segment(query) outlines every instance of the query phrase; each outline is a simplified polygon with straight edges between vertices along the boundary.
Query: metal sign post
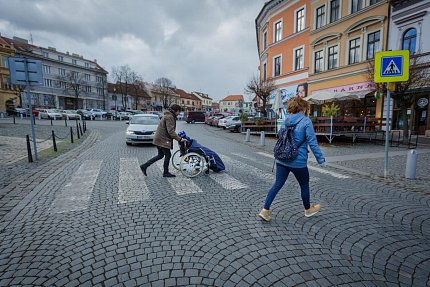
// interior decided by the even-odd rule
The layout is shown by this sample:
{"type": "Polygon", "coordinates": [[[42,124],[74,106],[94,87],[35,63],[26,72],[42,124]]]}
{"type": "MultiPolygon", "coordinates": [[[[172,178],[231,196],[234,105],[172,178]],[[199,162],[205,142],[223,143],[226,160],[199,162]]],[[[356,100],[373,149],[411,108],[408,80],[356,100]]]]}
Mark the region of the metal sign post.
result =
{"type": "Polygon", "coordinates": [[[34,149],[35,157],[36,161],[38,158],[36,138],[34,127],[34,116],[32,112],[32,107],[30,91],[30,85],[43,85],[42,70],[42,65],[40,60],[34,60],[26,58],[18,57],[9,57],[9,63],[11,83],[21,85],[25,84],[26,88],[26,96],[29,104],[28,104],[30,116],[30,120],[32,136],[33,143],[34,149]]]}
{"type": "Polygon", "coordinates": [[[386,115],[386,128],[385,147],[384,170],[384,177],[388,177],[388,165],[389,143],[389,137],[391,121],[390,112],[390,98],[391,96],[390,91],[395,89],[395,85],[392,83],[406,81],[409,79],[409,50],[399,50],[395,51],[389,51],[377,52],[375,55],[375,60],[374,64],[375,68],[374,73],[374,83],[387,83],[386,115]]]}

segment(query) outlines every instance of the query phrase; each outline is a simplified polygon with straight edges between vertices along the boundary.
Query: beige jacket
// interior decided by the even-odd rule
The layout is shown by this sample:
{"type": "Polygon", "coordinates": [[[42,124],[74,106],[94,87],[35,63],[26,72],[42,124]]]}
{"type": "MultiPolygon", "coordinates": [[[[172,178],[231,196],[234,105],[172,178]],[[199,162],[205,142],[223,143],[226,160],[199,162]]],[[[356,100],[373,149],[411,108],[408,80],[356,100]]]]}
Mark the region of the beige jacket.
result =
{"type": "Polygon", "coordinates": [[[176,127],[176,119],[174,115],[170,111],[166,110],[157,128],[153,142],[154,145],[164,148],[173,149],[173,139],[180,141],[181,139],[175,131],[176,127]]]}

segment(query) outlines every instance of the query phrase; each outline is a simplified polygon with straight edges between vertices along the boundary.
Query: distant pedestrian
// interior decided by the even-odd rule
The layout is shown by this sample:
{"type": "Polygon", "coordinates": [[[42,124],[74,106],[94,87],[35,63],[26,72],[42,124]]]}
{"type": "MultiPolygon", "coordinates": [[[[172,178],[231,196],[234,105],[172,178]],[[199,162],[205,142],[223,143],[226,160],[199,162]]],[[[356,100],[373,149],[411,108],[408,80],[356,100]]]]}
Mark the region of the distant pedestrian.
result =
{"type": "Polygon", "coordinates": [[[153,144],[157,146],[158,153],[159,154],[149,160],[144,164],[143,163],[140,167],[144,175],[147,176],[147,168],[152,164],[164,157],[163,172],[163,177],[176,177],[169,172],[169,166],[171,155],[171,149],[173,149],[173,139],[177,140],[178,142],[184,140],[175,132],[176,126],[176,116],[180,113],[181,109],[179,105],[173,103],[169,108],[165,110],[162,118],[157,128],[153,142],[153,144]]]}
{"type": "Polygon", "coordinates": [[[264,206],[258,216],[265,221],[270,221],[270,207],[278,192],[284,185],[291,171],[299,183],[301,190],[301,196],[303,203],[305,216],[309,217],[317,213],[321,208],[320,204],[310,203],[309,174],[307,165],[308,155],[308,144],[321,167],[325,165],[325,159],[319,147],[311,120],[305,115],[309,105],[307,101],[297,96],[288,102],[285,126],[295,126],[293,135],[296,143],[301,146],[298,147],[299,153],[295,159],[291,161],[284,161],[276,160],[276,181],[268,192],[264,206]]]}

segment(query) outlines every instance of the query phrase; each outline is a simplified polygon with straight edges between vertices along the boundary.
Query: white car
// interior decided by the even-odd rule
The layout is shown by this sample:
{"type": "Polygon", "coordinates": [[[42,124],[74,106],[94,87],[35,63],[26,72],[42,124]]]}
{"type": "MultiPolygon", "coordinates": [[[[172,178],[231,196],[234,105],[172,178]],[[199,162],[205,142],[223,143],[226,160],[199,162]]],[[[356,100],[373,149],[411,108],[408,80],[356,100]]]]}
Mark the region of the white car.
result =
{"type": "Polygon", "coordinates": [[[155,135],[155,132],[160,122],[160,118],[156,115],[148,114],[137,114],[130,118],[130,122],[126,121],[129,125],[126,131],[126,144],[131,145],[134,143],[152,143],[155,135]]]}
{"type": "Polygon", "coordinates": [[[77,112],[76,110],[64,110],[60,111],[62,115],[62,118],[65,119],[78,119],[78,121],[81,117],[77,112]]]}
{"type": "Polygon", "coordinates": [[[218,126],[224,128],[222,129],[227,129],[225,128],[233,123],[237,122],[240,118],[239,116],[229,116],[224,118],[223,118],[219,120],[218,125],[218,126]]]}
{"type": "Polygon", "coordinates": [[[41,119],[54,119],[54,120],[58,119],[62,119],[62,115],[59,110],[55,109],[43,109],[39,111],[39,116],[40,114],[41,119]]]}
{"type": "Polygon", "coordinates": [[[89,111],[94,117],[99,118],[102,116],[103,117],[107,112],[104,111],[100,109],[90,109],[89,111]]]}

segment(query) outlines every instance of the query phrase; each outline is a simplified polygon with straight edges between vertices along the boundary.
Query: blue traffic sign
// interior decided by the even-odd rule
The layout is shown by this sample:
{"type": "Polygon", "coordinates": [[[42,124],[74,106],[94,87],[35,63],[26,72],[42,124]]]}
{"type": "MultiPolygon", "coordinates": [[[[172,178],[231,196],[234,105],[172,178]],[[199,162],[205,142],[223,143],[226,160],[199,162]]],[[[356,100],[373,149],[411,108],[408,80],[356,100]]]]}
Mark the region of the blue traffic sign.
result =
{"type": "Polygon", "coordinates": [[[381,68],[380,72],[382,77],[399,76],[403,74],[403,57],[401,56],[387,56],[381,58],[382,62],[381,64],[381,68]]]}

